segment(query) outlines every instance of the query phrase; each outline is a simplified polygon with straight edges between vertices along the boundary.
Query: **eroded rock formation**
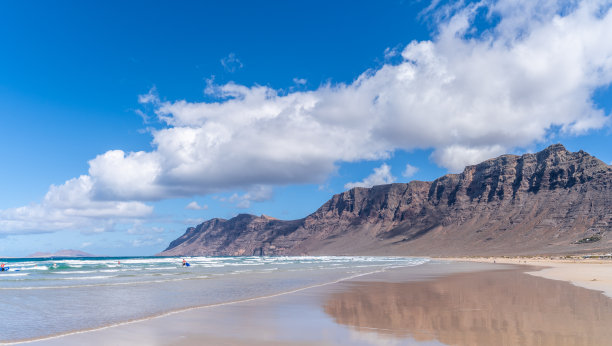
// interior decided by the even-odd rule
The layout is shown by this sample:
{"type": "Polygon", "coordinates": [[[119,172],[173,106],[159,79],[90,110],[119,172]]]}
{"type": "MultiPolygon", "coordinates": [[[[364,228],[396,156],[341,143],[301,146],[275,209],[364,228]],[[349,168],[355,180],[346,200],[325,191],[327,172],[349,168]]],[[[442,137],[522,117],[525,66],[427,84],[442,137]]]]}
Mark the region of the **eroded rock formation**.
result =
{"type": "Polygon", "coordinates": [[[570,152],[557,143],[536,154],[505,155],[468,167],[460,174],[449,174],[430,182],[416,181],[363,188],[355,188],[334,196],[312,214],[303,219],[288,221],[242,214],[228,220],[214,218],[188,230],[171,244],[161,255],[296,255],[305,254],[448,255],[500,255],[577,253],[595,251],[612,251],[612,167],[583,151],[570,152]]]}

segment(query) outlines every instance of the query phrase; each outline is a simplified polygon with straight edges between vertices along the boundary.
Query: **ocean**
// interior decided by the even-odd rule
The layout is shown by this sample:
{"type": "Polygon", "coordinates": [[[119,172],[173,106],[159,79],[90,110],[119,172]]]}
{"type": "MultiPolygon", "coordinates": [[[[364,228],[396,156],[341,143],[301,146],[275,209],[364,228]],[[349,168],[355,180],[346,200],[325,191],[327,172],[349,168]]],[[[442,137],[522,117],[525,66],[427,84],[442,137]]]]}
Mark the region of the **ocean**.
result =
{"type": "Polygon", "coordinates": [[[395,267],[417,266],[428,262],[426,258],[345,256],[303,256],[299,257],[127,257],[12,259],[0,259],[10,270],[0,272],[0,315],[2,320],[0,331],[0,342],[35,339],[118,324],[196,307],[234,302],[285,293],[305,288],[334,282],[395,267]],[[184,258],[190,266],[181,265],[184,258]]]}

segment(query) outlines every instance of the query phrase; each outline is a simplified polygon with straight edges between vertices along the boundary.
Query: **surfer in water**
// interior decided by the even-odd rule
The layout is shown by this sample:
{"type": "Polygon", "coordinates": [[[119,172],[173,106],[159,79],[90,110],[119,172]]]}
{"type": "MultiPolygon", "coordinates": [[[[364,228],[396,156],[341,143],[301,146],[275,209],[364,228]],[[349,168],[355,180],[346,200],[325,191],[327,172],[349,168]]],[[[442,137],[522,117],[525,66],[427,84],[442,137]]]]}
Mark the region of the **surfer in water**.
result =
{"type": "Polygon", "coordinates": [[[187,263],[185,259],[182,260],[182,265],[185,266],[187,265],[187,263]]]}
{"type": "Polygon", "coordinates": [[[0,271],[4,271],[5,270],[4,266],[5,268],[5,264],[3,263],[1,264],[0,265],[0,271]]]}

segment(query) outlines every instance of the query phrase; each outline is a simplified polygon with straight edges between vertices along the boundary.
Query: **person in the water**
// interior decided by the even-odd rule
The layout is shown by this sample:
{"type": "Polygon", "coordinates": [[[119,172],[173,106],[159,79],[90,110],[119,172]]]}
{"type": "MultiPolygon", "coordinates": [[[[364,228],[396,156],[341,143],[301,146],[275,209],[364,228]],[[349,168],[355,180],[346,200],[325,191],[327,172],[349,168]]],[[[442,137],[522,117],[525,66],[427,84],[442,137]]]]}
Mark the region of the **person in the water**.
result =
{"type": "Polygon", "coordinates": [[[182,265],[185,266],[186,266],[187,263],[185,259],[182,260],[182,265]]]}
{"type": "Polygon", "coordinates": [[[5,270],[4,266],[5,268],[5,264],[3,263],[1,264],[0,265],[0,271],[4,271],[5,270]]]}

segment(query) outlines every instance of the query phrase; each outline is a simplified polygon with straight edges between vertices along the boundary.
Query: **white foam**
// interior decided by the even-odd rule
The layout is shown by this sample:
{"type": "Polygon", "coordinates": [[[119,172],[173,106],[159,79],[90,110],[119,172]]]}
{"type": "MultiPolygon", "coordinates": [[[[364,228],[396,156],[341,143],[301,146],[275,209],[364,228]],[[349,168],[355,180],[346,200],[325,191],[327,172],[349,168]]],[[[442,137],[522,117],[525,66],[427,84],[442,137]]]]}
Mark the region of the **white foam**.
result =
{"type": "MultiPolygon", "coordinates": [[[[37,283],[26,287],[4,287],[0,286],[0,290],[11,289],[56,289],[78,287],[151,284],[185,280],[222,277],[226,275],[252,275],[254,269],[256,273],[269,273],[277,271],[281,268],[285,271],[297,272],[301,271],[306,272],[321,270],[344,270],[349,271],[353,268],[402,267],[419,265],[430,261],[425,258],[394,257],[354,256],[283,256],[279,257],[196,257],[153,258],[77,260],[15,262],[10,264],[32,274],[24,281],[37,283]],[[64,285],[58,280],[82,280],[84,284],[78,286],[64,285]],[[181,261],[184,258],[191,264],[190,268],[181,268],[181,261]],[[71,267],[48,268],[54,263],[67,265],[71,267]],[[122,275],[126,280],[117,279],[108,280],[122,275]],[[141,279],[159,277],[159,280],[143,280],[141,279]],[[109,275],[116,272],[128,272],[120,275],[109,275]],[[82,268],[82,270],[73,270],[69,268],[82,268]],[[116,261],[121,261],[120,266],[116,261]],[[54,270],[42,273],[50,269],[54,270]]],[[[27,276],[27,273],[8,273],[3,276],[27,276]]]]}
{"type": "Polygon", "coordinates": [[[8,272],[10,273],[4,273],[0,274],[0,278],[5,277],[10,277],[23,276],[27,276],[30,274],[26,273],[12,273],[8,272]]]}
{"type": "Polygon", "coordinates": [[[22,267],[22,270],[38,270],[45,271],[50,269],[46,266],[36,266],[32,267],[22,267]]]}
{"type": "Polygon", "coordinates": [[[64,280],[92,280],[107,279],[112,277],[116,277],[116,275],[112,275],[114,276],[95,276],[79,277],[75,277],[61,278],[64,280]]]}

